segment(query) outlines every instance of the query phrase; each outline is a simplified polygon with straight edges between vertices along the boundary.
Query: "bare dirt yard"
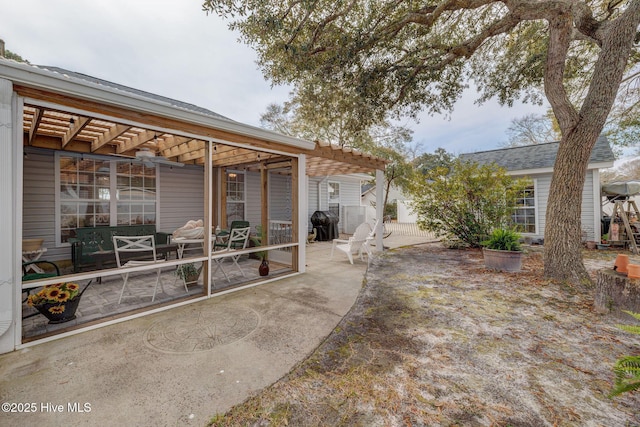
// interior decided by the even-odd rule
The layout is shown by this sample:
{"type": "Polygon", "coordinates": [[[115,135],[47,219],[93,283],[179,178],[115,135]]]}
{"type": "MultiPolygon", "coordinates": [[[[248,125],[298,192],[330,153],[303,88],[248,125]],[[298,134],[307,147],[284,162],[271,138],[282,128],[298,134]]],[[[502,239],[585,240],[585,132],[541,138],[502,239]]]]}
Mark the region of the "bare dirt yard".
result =
{"type": "MultiPolygon", "coordinates": [[[[542,258],[539,252],[528,252],[521,273],[499,273],[484,269],[481,251],[444,249],[439,243],[392,250],[373,262],[367,274],[362,292],[351,311],[321,346],[287,376],[228,412],[215,417],[211,424],[218,426],[534,426],[640,426],[640,393],[623,395],[613,399],[608,398],[614,378],[611,368],[617,358],[624,355],[637,355],[640,351],[640,337],[619,330],[615,325],[634,321],[595,313],[593,309],[594,289],[550,282],[542,279],[542,258]]],[[[585,251],[585,265],[595,275],[596,269],[613,266],[615,252],[585,251]]]]}

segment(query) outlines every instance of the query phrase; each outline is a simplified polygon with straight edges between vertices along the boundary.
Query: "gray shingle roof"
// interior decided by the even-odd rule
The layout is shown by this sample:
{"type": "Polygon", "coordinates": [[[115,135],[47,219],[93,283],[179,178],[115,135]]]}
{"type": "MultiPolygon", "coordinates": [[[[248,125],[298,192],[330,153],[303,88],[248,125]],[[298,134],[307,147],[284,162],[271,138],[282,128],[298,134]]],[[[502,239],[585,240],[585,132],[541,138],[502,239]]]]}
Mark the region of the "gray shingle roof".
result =
{"type": "MultiPolygon", "coordinates": [[[[473,153],[461,154],[460,158],[464,160],[471,161],[481,164],[486,164],[495,163],[509,171],[552,168],[554,165],[559,145],[559,142],[548,143],[493,150],[473,153]]],[[[606,137],[600,135],[592,151],[589,163],[613,162],[615,158],[608,141],[606,137]]]]}
{"type": "Polygon", "coordinates": [[[132,94],[152,100],[163,102],[175,107],[213,117],[232,121],[233,120],[207,109],[188,103],[176,100],[140,90],[108,81],[84,74],[64,69],[59,67],[51,66],[35,65],[37,68],[84,81],[94,84],[103,86],[120,91],[132,94]]]}

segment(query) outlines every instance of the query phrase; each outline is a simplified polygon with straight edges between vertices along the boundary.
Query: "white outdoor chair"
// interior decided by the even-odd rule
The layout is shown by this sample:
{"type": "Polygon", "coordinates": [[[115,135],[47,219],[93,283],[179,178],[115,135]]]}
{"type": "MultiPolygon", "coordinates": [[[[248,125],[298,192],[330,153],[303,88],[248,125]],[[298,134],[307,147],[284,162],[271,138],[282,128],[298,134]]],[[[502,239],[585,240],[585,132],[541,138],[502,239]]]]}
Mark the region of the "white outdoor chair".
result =
{"type": "Polygon", "coordinates": [[[372,232],[370,224],[362,223],[356,229],[353,235],[348,240],[340,239],[333,239],[333,242],[331,254],[331,259],[333,258],[334,250],[338,249],[346,254],[351,264],[353,264],[353,255],[357,253],[361,260],[364,261],[363,252],[370,256],[369,240],[372,232]]]}
{"type": "MultiPolygon", "coordinates": [[[[215,255],[219,255],[225,253],[232,253],[246,248],[249,239],[250,227],[243,228],[236,228],[232,229],[226,243],[227,245],[225,249],[215,251],[215,255]]],[[[212,275],[212,277],[216,274],[218,270],[221,270],[228,282],[231,282],[223,266],[223,264],[226,259],[230,259],[234,263],[235,267],[239,270],[243,277],[246,277],[244,272],[238,263],[238,261],[241,255],[237,254],[214,259],[217,265],[215,270],[212,275]]]]}
{"type": "MultiPolygon", "coordinates": [[[[155,238],[152,234],[147,236],[113,236],[113,244],[118,268],[124,268],[157,264],[165,260],[158,260],[156,253],[155,238]],[[133,256],[148,257],[148,260],[129,260],[125,262],[126,258],[126,254],[135,254],[133,256]]],[[[157,271],[156,280],[152,297],[152,303],[155,298],[159,284],[164,293],[164,288],[160,277],[162,269],[158,268],[157,271]]],[[[120,304],[128,284],[129,272],[122,273],[124,283],[120,293],[118,304],[120,304]]]]}

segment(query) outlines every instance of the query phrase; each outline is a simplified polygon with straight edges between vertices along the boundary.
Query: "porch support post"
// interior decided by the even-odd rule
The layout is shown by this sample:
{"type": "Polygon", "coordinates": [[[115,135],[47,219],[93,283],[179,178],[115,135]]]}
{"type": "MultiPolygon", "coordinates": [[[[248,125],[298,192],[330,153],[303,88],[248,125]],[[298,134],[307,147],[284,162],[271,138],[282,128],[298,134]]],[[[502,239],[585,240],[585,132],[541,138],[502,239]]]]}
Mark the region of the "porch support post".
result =
{"type": "Polygon", "coordinates": [[[205,179],[204,186],[205,197],[204,204],[205,211],[204,214],[204,239],[205,243],[204,254],[208,257],[208,261],[204,263],[204,268],[202,276],[206,296],[211,296],[211,249],[210,236],[213,230],[213,208],[214,186],[211,150],[213,143],[209,140],[205,146],[204,179],[205,179]]]}
{"type": "Polygon", "coordinates": [[[220,218],[218,218],[219,224],[221,228],[225,229],[228,227],[227,220],[227,213],[226,209],[227,201],[227,189],[226,168],[220,168],[220,192],[219,196],[220,204],[219,213],[220,211],[220,218]]]}
{"type": "Polygon", "coordinates": [[[376,181],[376,218],[381,221],[377,222],[378,226],[375,236],[376,251],[384,251],[383,242],[383,227],[382,222],[384,219],[384,182],[385,184],[384,171],[377,169],[375,183],[376,181]]]}
{"type": "Polygon", "coordinates": [[[269,199],[269,182],[268,177],[269,175],[268,170],[265,164],[261,162],[260,166],[261,180],[261,216],[262,236],[258,236],[261,240],[262,245],[264,246],[268,245],[270,240],[269,236],[270,232],[269,225],[269,207],[268,203],[269,199]]]}
{"type": "Polygon", "coordinates": [[[292,206],[292,220],[293,224],[292,235],[297,237],[298,246],[293,254],[294,271],[302,273],[306,272],[306,240],[308,232],[307,228],[308,218],[308,199],[306,179],[306,155],[300,154],[298,158],[292,159],[292,206]]]}
{"type": "Polygon", "coordinates": [[[21,233],[22,227],[18,222],[18,212],[22,210],[21,196],[22,186],[19,174],[22,169],[18,161],[17,149],[22,152],[18,137],[22,130],[21,124],[17,130],[17,100],[13,98],[13,90],[12,81],[0,79],[0,180],[1,184],[0,189],[0,219],[0,280],[0,354],[15,350],[17,329],[13,319],[19,319],[20,309],[16,302],[20,300],[20,293],[17,287],[17,272],[21,271],[20,266],[21,257],[17,257],[21,249],[21,245],[18,241],[18,237],[21,233]]]}

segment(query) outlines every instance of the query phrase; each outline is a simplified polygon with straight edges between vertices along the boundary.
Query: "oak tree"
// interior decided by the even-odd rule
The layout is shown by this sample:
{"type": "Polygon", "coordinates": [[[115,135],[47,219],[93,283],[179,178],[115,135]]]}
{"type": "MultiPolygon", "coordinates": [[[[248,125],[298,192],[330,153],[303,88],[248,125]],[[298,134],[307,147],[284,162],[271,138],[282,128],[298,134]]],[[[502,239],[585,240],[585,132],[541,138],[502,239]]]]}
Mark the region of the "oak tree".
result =
{"type": "Polygon", "coordinates": [[[434,113],[450,111],[470,81],[481,91],[479,101],[495,98],[509,106],[517,99],[536,102],[545,97],[551,106],[562,134],[552,180],[546,215],[544,269],[547,277],[578,282],[589,279],[581,259],[581,198],[590,153],[604,126],[624,76],[632,76],[639,57],[635,43],[640,19],[640,0],[391,0],[204,0],[203,9],[229,18],[231,28],[240,31],[244,41],[256,48],[263,73],[276,84],[295,82],[306,90],[338,94],[365,120],[389,114],[416,116],[419,111],[434,113]],[[577,86],[586,88],[579,104],[571,101],[570,95],[577,86]]]}

